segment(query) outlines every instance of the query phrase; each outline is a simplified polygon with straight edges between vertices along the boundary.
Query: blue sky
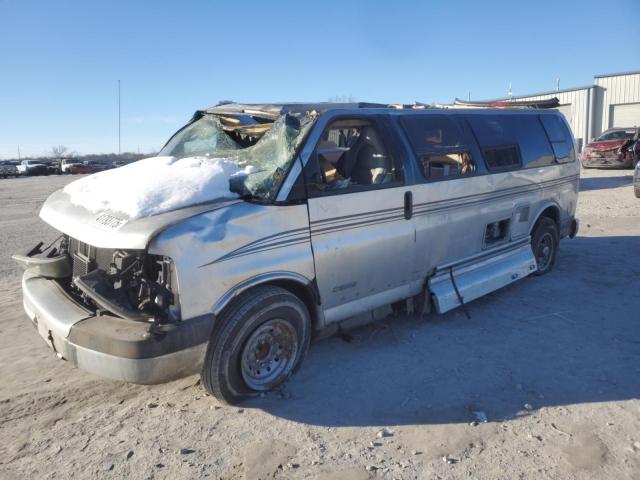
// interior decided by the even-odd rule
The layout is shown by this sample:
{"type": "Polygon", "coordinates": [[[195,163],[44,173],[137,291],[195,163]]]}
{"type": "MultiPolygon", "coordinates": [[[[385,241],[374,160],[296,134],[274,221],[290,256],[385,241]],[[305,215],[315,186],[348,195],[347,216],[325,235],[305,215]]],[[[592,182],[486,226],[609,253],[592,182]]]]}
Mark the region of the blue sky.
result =
{"type": "Polygon", "coordinates": [[[0,0],[0,157],[16,156],[19,144],[23,155],[45,154],[53,145],[62,144],[79,153],[117,152],[117,79],[122,81],[122,150],[147,152],[160,148],[169,135],[182,125],[194,111],[223,99],[248,102],[289,100],[322,101],[338,96],[351,96],[360,101],[401,102],[450,102],[454,97],[491,98],[505,96],[510,81],[514,95],[554,89],[557,76],[563,88],[592,84],[594,74],[640,69],[640,0],[578,1],[389,1],[262,2],[188,1],[66,1],[0,0]]]}

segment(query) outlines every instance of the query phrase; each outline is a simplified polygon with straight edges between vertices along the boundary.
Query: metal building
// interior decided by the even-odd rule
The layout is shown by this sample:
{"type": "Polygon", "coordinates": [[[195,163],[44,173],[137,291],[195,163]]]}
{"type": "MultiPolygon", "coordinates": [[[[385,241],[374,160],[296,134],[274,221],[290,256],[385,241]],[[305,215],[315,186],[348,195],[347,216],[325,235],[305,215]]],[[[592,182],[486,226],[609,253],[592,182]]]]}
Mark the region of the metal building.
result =
{"type": "Polygon", "coordinates": [[[560,104],[558,108],[565,116],[570,124],[577,142],[580,151],[582,146],[609,128],[616,127],[627,127],[640,126],[640,71],[625,72],[599,75],[594,76],[594,85],[551,91],[529,95],[498,99],[495,101],[518,100],[543,100],[558,97],[560,104]]]}

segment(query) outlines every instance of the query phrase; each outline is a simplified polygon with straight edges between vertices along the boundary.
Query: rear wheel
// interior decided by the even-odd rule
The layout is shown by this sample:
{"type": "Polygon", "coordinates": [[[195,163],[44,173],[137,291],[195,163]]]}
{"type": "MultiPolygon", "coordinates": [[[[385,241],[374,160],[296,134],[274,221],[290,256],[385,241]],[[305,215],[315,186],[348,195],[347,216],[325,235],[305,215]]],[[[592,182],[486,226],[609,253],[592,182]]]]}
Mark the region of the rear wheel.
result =
{"type": "Polygon", "coordinates": [[[240,295],[217,319],[207,351],[201,375],[203,384],[209,393],[225,403],[233,404],[243,399],[272,389],[287,380],[301,363],[309,347],[311,330],[311,322],[309,313],[304,303],[297,297],[285,289],[273,286],[259,286],[240,295]]]}
{"type": "Polygon", "coordinates": [[[543,216],[538,221],[534,229],[531,243],[533,253],[537,263],[537,269],[534,275],[543,275],[549,272],[552,268],[555,262],[559,244],[559,237],[558,228],[555,221],[549,217],[543,216]]]}

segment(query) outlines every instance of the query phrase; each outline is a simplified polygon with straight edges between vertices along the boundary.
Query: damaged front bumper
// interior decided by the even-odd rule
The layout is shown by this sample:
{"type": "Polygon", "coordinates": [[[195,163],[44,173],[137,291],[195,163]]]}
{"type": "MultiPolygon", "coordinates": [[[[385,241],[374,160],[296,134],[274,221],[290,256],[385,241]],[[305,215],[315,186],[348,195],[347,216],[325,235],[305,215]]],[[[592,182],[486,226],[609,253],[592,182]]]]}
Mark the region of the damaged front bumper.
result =
{"type": "Polygon", "coordinates": [[[611,154],[613,155],[601,156],[583,156],[581,161],[583,166],[587,168],[629,168],[632,164],[632,157],[625,155],[619,155],[611,154]]]}
{"type": "Polygon", "coordinates": [[[37,268],[29,268],[24,273],[22,283],[24,309],[40,335],[59,358],[66,360],[81,369],[105,377],[140,384],[157,384],[200,372],[213,322],[212,316],[204,316],[180,322],[160,325],[126,319],[109,315],[96,315],[72,299],[57,281],[40,275],[37,268]]]}

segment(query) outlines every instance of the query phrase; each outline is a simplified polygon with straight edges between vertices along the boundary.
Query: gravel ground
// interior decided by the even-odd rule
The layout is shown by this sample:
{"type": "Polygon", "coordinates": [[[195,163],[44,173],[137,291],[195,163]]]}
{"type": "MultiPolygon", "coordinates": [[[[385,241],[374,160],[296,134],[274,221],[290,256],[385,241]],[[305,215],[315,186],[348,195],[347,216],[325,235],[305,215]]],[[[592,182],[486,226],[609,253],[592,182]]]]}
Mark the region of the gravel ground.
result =
{"type": "Polygon", "coordinates": [[[584,171],[578,210],[582,228],[577,239],[563,241],[555,271],[544,277],[526,279],[469,305],[470,321],[457,311],[423,320],[410,317],[391,318],[354,331],[354,342],[332,338],[315,343],[298,374],[280,391],[235,407],[221,406],[203,390],[195,376],[159,386],[137,386],[98,378],[58,361],[30,325],[20,306],[19,273],[8,256],[56,234],[36,218],[39,207],[48,194],[70,181],[69,176],[0,180],[0,422],[0,478],[153,478],[400,479],[465,478],[492,479],[640,479],[640,201],[633,196],[630,171],[584,171]]]}

